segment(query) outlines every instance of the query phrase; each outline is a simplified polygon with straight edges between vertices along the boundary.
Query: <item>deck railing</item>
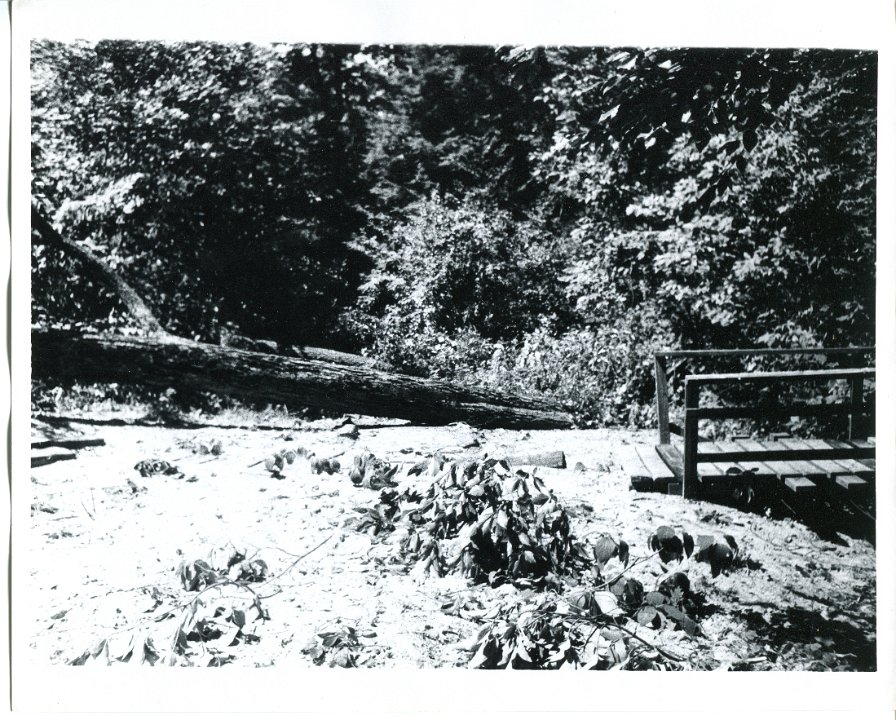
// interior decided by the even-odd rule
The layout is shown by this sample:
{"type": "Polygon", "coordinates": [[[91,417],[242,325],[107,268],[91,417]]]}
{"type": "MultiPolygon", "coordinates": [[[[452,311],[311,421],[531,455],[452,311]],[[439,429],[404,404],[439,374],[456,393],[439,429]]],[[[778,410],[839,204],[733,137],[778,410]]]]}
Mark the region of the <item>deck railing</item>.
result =
{"type": "MultiPolygon", "coordinates": [[[[855,356],[873,354],[876,349],[872,346],[833,348],[792,348],[788,349],[766,348],[699,350],[671,350],[654,353],[659,445],[669,444],[673,428],[669,420],[669,402],[668,359],[740,357],[775,355],[783,356],[792,355],[855,356]]],[[[799,406],[720,408],[701,408],[702,417],[717,419],[728,418],[816,416],[849,414],[849,439],[853,438],[857,428],[859,409],[863,407],[863,382],[866,375],[850,377],[850,389],[849,403],[799,406]],[[743,412],[728,416],[727,412],[743,412]]],[[[729,378],[721,382],[734,383],[744,381],[747,377],[768,380],[773,373],[737,373],[702,377],[729,378]]],[[[808,371],[784,373],[791,380],[802,378],[811,379],[811,373],[845,372],[842,370],[808,371]]],[[[818,375],[815,379],[826,379],[818,375]]],[[[678,433],[684,435],[684,428],[678,433]]]]}
{"type": "Polygon", "coordinates": [[[701,453],[698,448],[698,421],[705,418],[726,419],[749,417],[792,417],[849,415],[851,441],[856,418],[863,416],[869,409],[864,399],[863,383],[866,378],[875,376],[874,368],[802,371],[798,372],[767,372],[688,375],[685,379],[684,480],[684,486],[692,485],[697,478],[697,464],[703,460],[726,462],[824,460],[855,459],[874,456],[874,448],[858,448],[853,446],[842,448],[819,449],[735,450],[724,452],[701,453]],[[700,407],[700,391],[703,387],[717,385],[760,382],[768,384],[777,383],[822,381],[846,379],[850,384],[849,402],[795,405],[791,404],[723,407],[700,407]]]}

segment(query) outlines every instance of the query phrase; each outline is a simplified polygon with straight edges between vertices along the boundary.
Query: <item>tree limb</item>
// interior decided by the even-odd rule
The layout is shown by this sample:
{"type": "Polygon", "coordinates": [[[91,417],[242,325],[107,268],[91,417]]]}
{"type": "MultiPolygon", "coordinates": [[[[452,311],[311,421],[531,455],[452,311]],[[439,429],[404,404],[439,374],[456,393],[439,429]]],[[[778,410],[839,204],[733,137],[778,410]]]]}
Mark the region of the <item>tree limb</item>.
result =
{"type": "Polygon", "coordinates": [[[138,293],[101,259],[86,248],[74,242],[65,239],[33,204],[31,214],[32,232],[37,232],[44,243],[68,251],[81,260],[86,268],[105,285],[110,288],[123,303],[132,317],[142,329],[154,334],[168,334],[138,293]]]}

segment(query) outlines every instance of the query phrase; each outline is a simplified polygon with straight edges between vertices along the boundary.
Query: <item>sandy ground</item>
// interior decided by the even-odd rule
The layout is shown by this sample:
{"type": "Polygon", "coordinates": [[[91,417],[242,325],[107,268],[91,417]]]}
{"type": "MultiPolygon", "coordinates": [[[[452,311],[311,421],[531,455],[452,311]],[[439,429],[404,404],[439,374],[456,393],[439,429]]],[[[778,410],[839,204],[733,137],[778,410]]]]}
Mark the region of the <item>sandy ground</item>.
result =
{"type": "MultiPolygon", "coordinates": [[[[633,558],[649,556],[648,537],[661,524],[696,535],[730,533],[742,550],[732,570],[713,579],[706,564],[686,562],[693,589],[705,596],[706,608],[697,638],[669,626],[657,634],[657,642],[696,669],[874,669],[875,657],[875,550],[868,541],[841,536],[831,543],[792,519],[777,520],[710,503],[632,491],[616,457],[624,444],[652,442],[652,434],[613,430],[567,431],[474,431],[464,427],[361,426],[357,439],[321,425],[287,431],[208,428],[198,430],[73,425],[87,436],[105,438],[106,446],[79,450],[77,459],[32,469],[30,546],[26,561],[30,580],[26,605],[13,608],[14,616],[30,623],[30,652],[38,663],[69,663],[107,638],[107,647],[89,662],[137,655],[166,657],[194,592],[185,591],[178,568],[200,558],[222,568],[235,551],[266,564],[265,578],[251,584],[252,592],[230,583],[200,593],[206,632],[183,639],[191,663],[305,667],[335,659],[340,643],[320,650],[327,636],[349,638],[357,666],[399,668],[468,666],[471,642],[486,620],[447,614],[443,609],[459,597],[484,608],[518,591],[511,586],[475,586],[458,575],[418,577],[390,564],[397,540],[358,533],[345,523],[358,516],[354,508],[375,505],[379,492],[353,485],[346,472],[354,456],[366,451],[402,465],[398,485],[424,488],[431,478],[406,476],[404,467],[438,450],[457,456],[487,452],[493,456],[563,449],[569,468],[536,471],[570,510],[577,537],[606,532],[629,542],[633,558]],[[316,475],[301,457],[275,478],[260,461],[279,450],[301,446],[323,457],[341,456],[342,472],[316,475]],[[145,459],[164,459],[184,474],[142,477],[134,465],[145,459]],[[218,440],[220,456],[193,452],[218,440]],[[243,611],[246,622],[236,638],[234,611],[243,611]]],[[[630,573],[651,590],[665,570],[656,557],[633,566],[630,573]]]]}

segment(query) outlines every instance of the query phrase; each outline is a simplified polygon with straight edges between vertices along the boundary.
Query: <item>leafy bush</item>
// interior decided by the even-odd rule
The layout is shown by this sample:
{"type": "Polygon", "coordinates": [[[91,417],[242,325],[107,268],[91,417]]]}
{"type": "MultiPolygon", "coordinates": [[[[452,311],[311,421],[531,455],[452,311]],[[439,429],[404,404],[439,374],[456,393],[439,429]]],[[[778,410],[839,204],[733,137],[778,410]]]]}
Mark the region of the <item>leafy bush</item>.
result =
{"type": "Polygon", "coordinates": [[[649,320],[633,315],[610,326],[574,329],[555,335],[545,325],[531,333],[515,348],[502,354],[480,377],[485,383],[496,387],[552,397],[569,407],[583,423],[606,424],[623,424],[645,427],[655,422],[653,366],[652,351],[661,345],[645,336],[650,331],[649,320]]]}
{"type": "Polygon", "coordinates": [[[433,355],[440,352],[447,341],[478,346],[477,337],[490,341],[518,338],[535,327],[539,318],[560,312],[565,304],[559,280],[564,261],[560,246],[531,221],[514,219],[509,213],[468,200],[462,205],[433,198],[410,207],[408,220],[387,228],[381,237],[360,241],[356,247],[369,255],[375,265],[360,290],[358,310],[353,316],[355,329],[364,329],[376,355],[390,360],[398,367],[426,370],[433,355]]]}

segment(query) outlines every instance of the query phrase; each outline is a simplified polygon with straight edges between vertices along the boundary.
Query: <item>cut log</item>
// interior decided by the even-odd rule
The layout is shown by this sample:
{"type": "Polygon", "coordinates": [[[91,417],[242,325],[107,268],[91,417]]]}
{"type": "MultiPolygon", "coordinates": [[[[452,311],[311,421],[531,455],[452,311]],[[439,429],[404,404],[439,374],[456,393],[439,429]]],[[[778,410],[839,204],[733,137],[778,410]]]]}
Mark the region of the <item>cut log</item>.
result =
{"type": "Polygon", "coordinates": [[[269,403],[316,407],[340,412],[403,418],[417,422],[442,423],[461,421],[480,427],[535,428],[568,428],[574,424],[571,415],[556,404],[541,399],[477,389],[395,373],[216,346],[167,335],[152,337],[129,337],[113,335],[81,335],[63,331],[34,329],[32,333],[32,377],[71,379],[82,381],[141,383],[156,387],[206,391],[269,403]]]}
{"type": "Polygon", "coordinates": [[[67,439],[43,440],[31,441],[31,449],[40,449],[52,447],[59,447],[72,450],[90,447],[97,447],[106,445],[104,439],[100,438],[89,438],[85,439],[67,439]]]}
{"type": "Polygon", "coordinates": [[[505,459],[512,467],[517,466],[531,465],[546,468],[563,469],[567,468],[564,451],[550,451],[548,452],[528,455],[514,456],[510,456],[505,459]]]}
{"type": "Polygon", "coordinates": [[[42,452],[40,453],[32,454],[30,465],[33,468],[42,466],[61,461],[75,459],[77,455],[73,452],[42,452]]]}

